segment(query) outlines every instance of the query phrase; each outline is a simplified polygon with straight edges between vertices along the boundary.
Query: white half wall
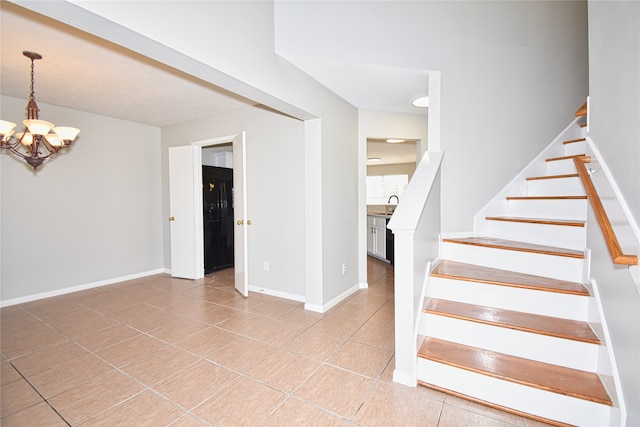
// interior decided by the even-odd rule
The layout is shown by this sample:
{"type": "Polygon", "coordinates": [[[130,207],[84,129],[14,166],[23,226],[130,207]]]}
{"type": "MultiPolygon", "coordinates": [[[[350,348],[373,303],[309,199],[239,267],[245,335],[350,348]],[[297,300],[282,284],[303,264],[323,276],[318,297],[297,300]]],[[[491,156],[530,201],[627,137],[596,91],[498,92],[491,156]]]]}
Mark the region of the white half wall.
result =
{"type": "MultiPolygon", "coordinates": [[[[615,182],[607,182],[602,170],[592,176],[606,210],[614,199],[613,187],[622,194],[637,228],[640,221],[640,94],[640,1],[589,1],[589,134],[603,158],[615,182]]],[[[633,271],[638,281],[638,267],[613,266],[598,226],[591,227],[591,218],[588,229],[588,244],[592,251],[592,275],[598,283],[604,312],[622,385],[622,389],[627,411],[626,426],[640,426],[640,296],[629,272],[633,271]]],[[[612,220],[614,228],[625,230],[626,235],[619,236],[624,252],[632,254],[639,249],[638,234],[629,229],[629,224],[614,211],[612,220]]]]}

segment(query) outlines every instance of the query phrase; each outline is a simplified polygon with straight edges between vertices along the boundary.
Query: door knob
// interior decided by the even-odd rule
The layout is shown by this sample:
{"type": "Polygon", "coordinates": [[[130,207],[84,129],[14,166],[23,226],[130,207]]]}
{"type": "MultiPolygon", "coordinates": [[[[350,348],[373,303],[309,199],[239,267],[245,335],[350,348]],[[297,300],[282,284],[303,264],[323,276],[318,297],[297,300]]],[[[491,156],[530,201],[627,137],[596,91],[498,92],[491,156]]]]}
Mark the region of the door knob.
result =
{"type": "Polygon", "coordinates": [[[244,223],[244,221],[242,220],[238,220],[237,223],[237,225],[243,225],[244,223]]]}
{"type": "Polygon", "coordinates": [[[169,221],[174,221],[175,219],[175,217],[174,216],[170,216],[169,219],[169,221]]]}
{"type": "Polygon", "coordinates": [[[247,220],[247,225],[251,225],[251,220],[247,220]]]}

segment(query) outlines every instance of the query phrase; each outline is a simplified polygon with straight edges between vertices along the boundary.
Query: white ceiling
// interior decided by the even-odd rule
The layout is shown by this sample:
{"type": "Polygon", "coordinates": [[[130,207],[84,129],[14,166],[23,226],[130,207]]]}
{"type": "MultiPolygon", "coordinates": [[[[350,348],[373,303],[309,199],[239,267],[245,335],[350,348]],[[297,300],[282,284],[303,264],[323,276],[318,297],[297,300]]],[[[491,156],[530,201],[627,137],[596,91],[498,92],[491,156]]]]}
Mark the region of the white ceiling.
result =
{"type": "MultiPolygon", "coordinates": [[[[35,63],[35,97],[38,102],[51,104],[161,127],[245,107],[256,103],[84,32],[2,0],[0,7],[0,44],[1,78],[0,91],[3,95],[25,99],[29,96],[30,73],[30,60],[22,55],[23,50],[37,51],[44,57],[35,63]]],[[[358,108],[375,110],[426,114],[426,110],[418,110],[408,104],[417,92],[426,92],[427,75],[422,71],[342,61],[295,56],[288,59],[331,90],[358,108]]],[[[379,143],[371,150],[382,150],[387,163],[415,162],[415,145],[405,144],[392,146],[379,143]]],[[[6,117],[1,119],[19,122],[22,117],[6,117]]],[[[42,110],[41,118],[46,120],[46,110],[42,110]]]]}
{"type": "MultiPolygon", "coordinates": [[[[39,15],[7,2],[1,1],[0,27],[1,93],[8,96],[27,99],[29,94],[30,74],[30,60],[21,54],[26,50],[41,53],[44,59],[35,62],[35,98],[39,102],[62,106],[160,127],[244,107],[255,103],[180,72],[128,50],[51,19],[39,15]]],[[[46,120],[46,111],[41,111],[42,118],[46,120]]]]}

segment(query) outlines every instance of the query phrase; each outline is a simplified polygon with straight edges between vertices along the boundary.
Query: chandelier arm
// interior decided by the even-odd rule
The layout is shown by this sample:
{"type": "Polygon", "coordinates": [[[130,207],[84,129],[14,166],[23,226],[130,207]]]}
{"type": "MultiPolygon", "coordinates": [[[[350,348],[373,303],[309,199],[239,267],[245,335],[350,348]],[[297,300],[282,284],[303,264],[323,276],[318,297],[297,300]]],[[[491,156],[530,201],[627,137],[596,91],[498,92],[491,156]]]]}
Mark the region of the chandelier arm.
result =
{"type": "Polygon", "coordinates": [[[6,144],[2,146],[3,149],[7,149],[14,154],[25,159],[31,156],[29,156],[23,153],[16,149],[16,146],[21,142],[17,141],[17,143],[12,145],[8,145],[6,144]]]}
{"type": "Polygon", "coordinates": [[[50,153],[46,156],[41,158],[46,158],[55,153],[59,152],[62,147],[56,147],[50,144],[44,135],[39,138],[41,140],[40,141],[49,152],[50,153]]]}
{"type": "Polygon", "coordinates": [[[0,148],[5,149],[9,149],[13,152],[17,152],[16,147],[17,147],[21,144],[21,140],[13,137],[10,139],[2,142],[0,146],[0,148]],[[15,142],[10,142],[13,140],[15,142]]]}
{"type": "Polygon", "coordinates": [[[12,138],[15,142],[4,141],[0,147],[2,149],[7,149],[13,153],[23,158],[23,159],[32,158],[46,159],[52,155],[57,153],[66,146],[57,147],[51,146],[44,137],[38,137],[34,139],[33,143],[25,148],[26,153],[24,153],[18,149],[22,144],[22,140],[17,138],[12,138]],[[41,142],[49,153],[43,156],[39,149],[41,142]]]}

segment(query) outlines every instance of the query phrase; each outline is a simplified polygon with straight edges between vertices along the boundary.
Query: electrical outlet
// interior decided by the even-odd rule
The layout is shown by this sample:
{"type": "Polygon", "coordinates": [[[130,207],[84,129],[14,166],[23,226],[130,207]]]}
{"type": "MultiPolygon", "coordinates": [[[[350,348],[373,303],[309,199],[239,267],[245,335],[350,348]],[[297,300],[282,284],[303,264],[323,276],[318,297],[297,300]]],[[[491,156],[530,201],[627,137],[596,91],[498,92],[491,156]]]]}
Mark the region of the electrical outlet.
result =
{"type": "Polygon", "coordinates": [[[270,265],[268,261],[264,261],[263,267],[265,272],[268,272],[270,269],[270,265]]]}
{"type": "Polygon", "coordinates": [[[346,273],[347,269],[347,265],[348,264],[344,263],[342,265],[342,274],[344,275],[346,273]]]}

